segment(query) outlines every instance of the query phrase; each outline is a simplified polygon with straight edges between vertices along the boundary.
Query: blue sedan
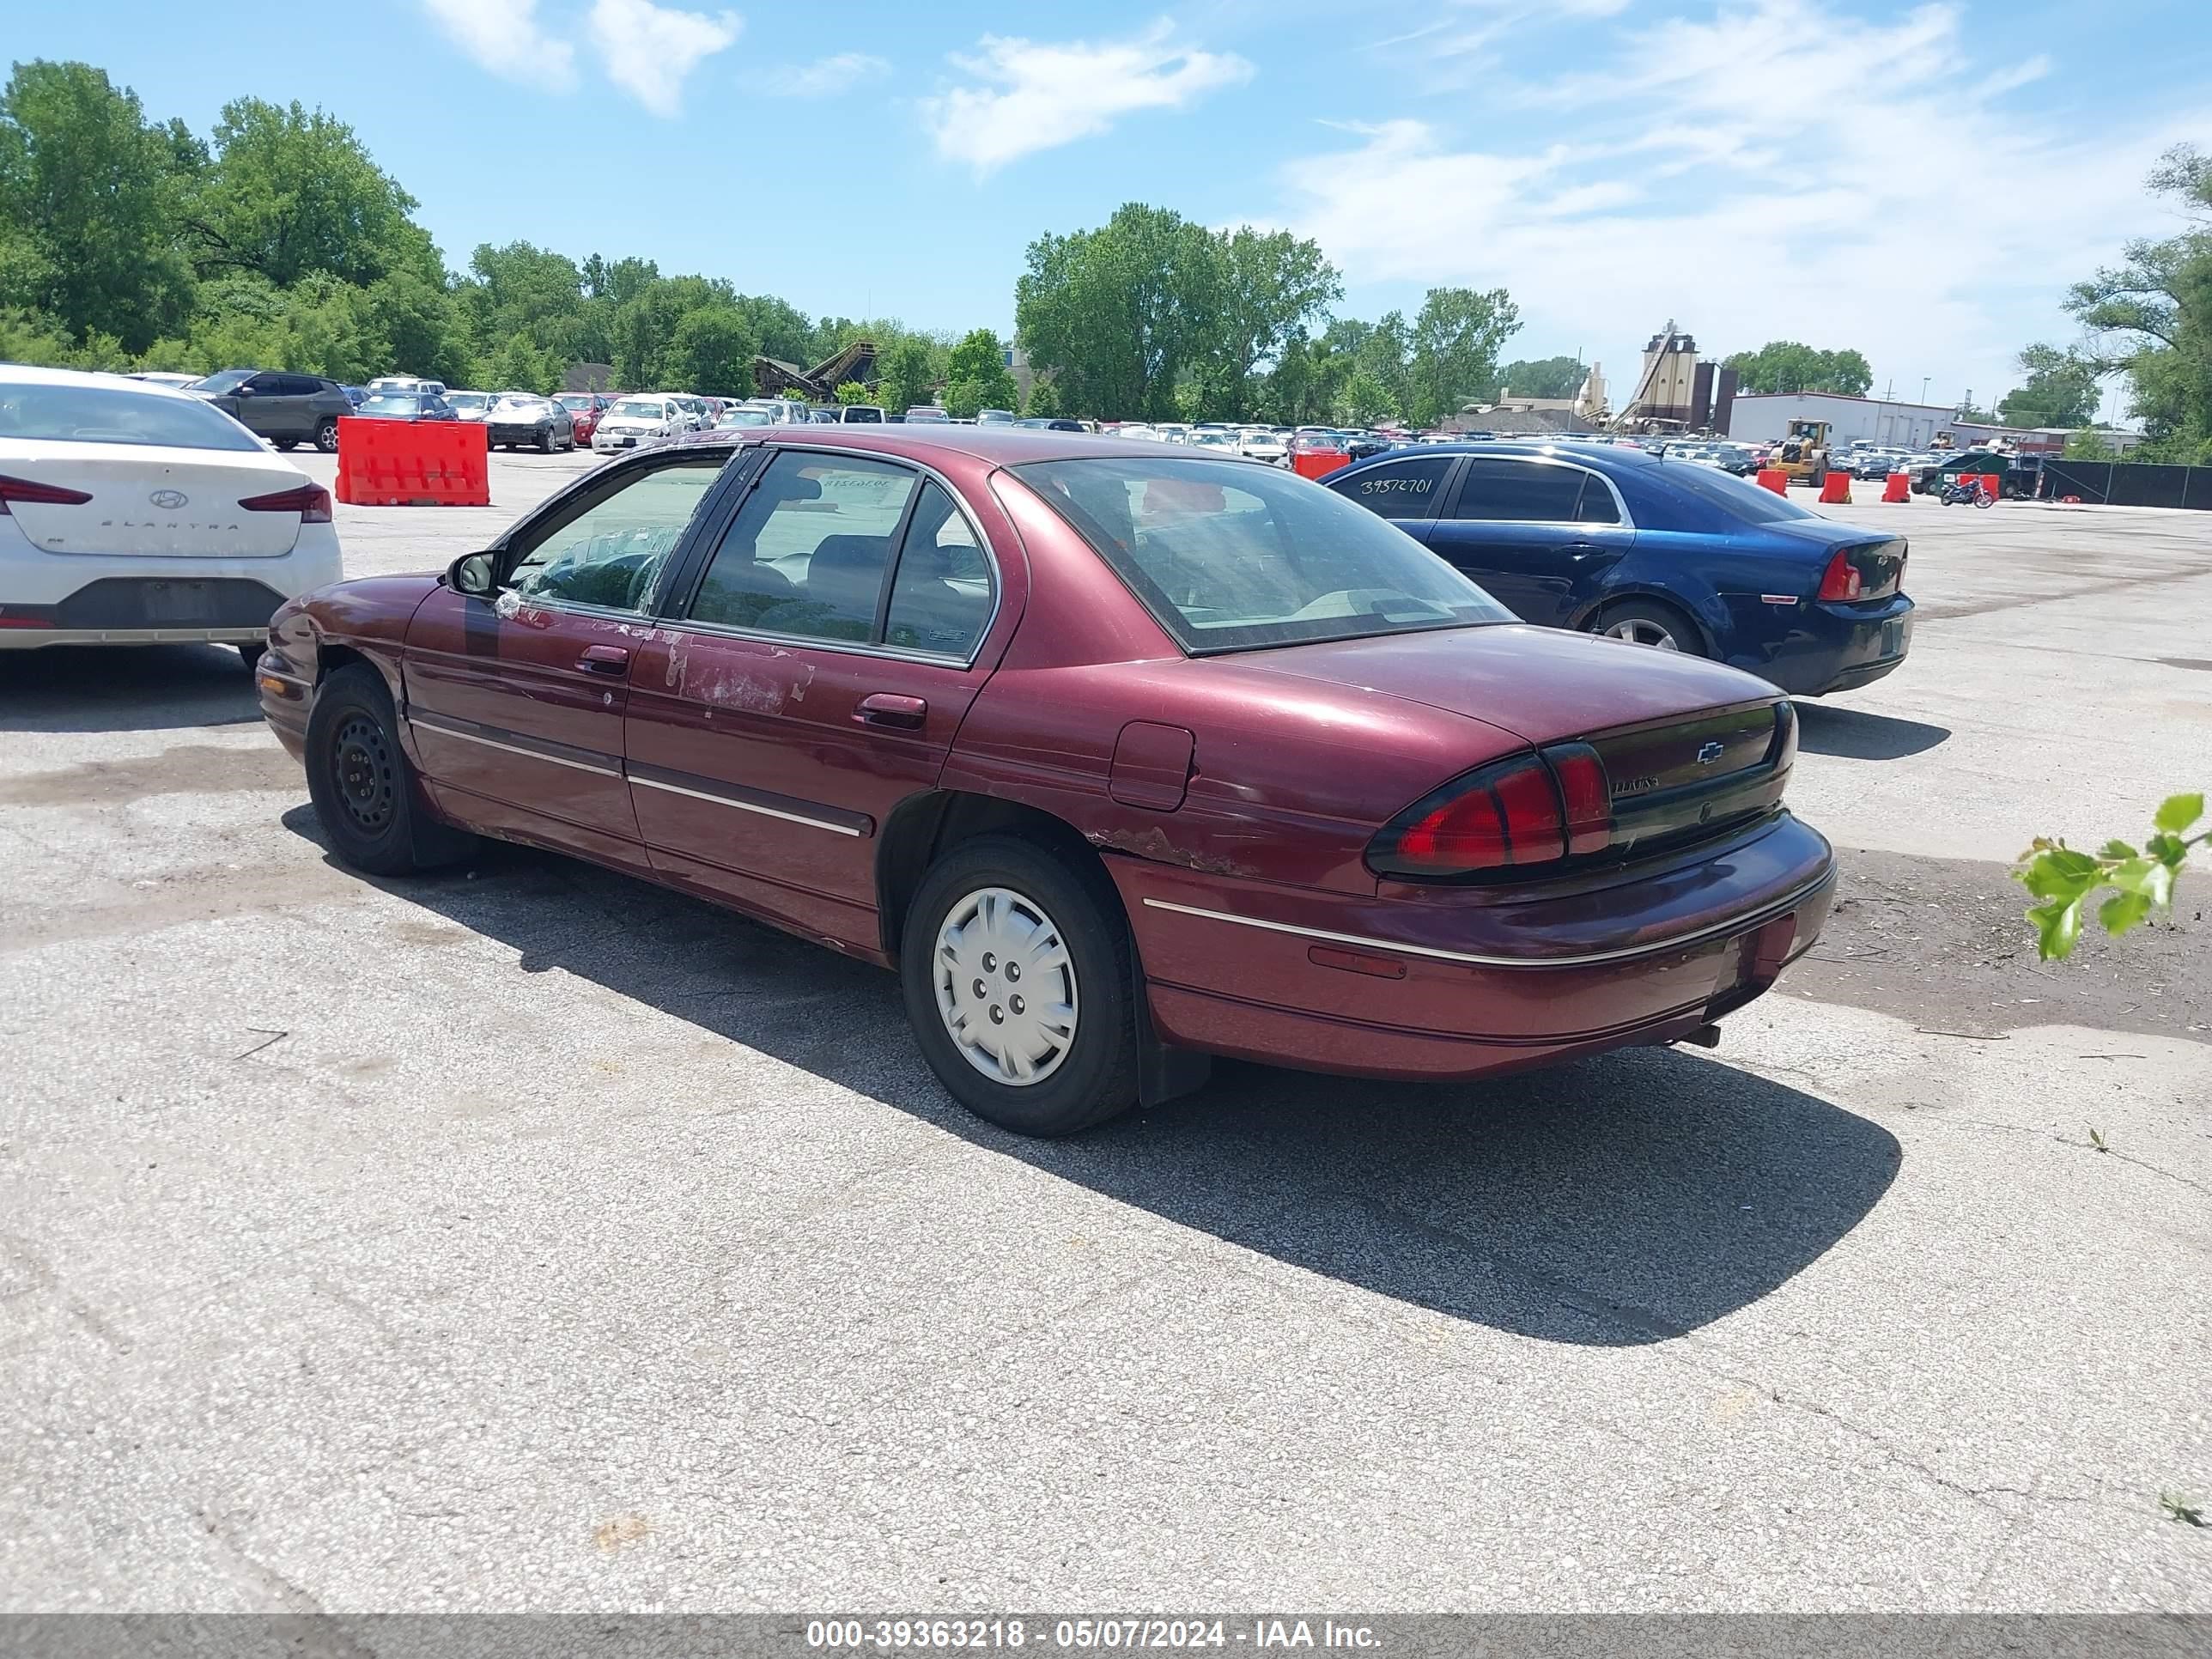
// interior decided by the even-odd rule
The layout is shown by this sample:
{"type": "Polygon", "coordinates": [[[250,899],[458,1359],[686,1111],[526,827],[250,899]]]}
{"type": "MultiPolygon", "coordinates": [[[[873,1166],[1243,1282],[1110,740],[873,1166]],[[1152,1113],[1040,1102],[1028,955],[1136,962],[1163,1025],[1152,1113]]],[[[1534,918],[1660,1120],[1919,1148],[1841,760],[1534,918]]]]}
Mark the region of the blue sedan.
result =
{"type": "Polygon", "coordinates": [[[1616,446],[1490,442],[1395,449],[1328,474],[1326,485],[1394,522],[1474,579],[1522,619],[1716,659],[1759,675],[1790,693],[1814,696],[1861,687],[1895,670],[1909,650],[1914,605],[1901,588],[1908,548],[1903,538],[1837,523],[1714,468],[1616,446]]]}

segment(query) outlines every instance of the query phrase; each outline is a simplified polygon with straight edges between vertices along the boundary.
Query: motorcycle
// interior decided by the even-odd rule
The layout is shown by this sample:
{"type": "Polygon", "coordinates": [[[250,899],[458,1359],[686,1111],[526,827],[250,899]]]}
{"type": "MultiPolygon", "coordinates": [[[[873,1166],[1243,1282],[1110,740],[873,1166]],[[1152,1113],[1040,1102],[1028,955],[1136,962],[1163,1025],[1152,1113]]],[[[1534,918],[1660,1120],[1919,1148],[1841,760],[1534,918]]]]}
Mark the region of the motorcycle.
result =
{"type": "Polygon", "coordinates": [[[1996,495],[1982,478],[1976,477],[1970,480],[1964,477],[1943,481],[1941,489],[1941,504],[1946,507],[1955,504],[1970,503],[1980,508],[1989,508],[1996,503],[1996,495]]]}

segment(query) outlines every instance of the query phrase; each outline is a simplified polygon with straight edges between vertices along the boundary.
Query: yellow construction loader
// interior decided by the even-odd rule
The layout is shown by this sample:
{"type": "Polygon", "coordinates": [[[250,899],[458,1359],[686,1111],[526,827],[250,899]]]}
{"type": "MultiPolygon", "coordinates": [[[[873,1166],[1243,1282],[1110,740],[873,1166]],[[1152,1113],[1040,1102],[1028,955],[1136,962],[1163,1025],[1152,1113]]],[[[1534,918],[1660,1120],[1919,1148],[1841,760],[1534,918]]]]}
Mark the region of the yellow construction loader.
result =
{"type": "Polygon", "coordinates": [[[1784,472],[1790,483],[1819,484],[1828,469],[1831,422],[1796,418],[1789,422],[1787,434],[1767,465],[1784,472]]]}

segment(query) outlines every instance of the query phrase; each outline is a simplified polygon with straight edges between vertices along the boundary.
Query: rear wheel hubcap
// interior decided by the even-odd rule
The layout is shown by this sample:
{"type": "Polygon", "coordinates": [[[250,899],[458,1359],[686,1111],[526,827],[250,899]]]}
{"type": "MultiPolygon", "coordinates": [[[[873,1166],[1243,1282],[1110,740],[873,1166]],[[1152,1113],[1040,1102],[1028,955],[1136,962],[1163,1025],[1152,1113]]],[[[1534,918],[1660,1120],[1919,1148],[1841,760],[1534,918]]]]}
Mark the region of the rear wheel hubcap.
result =
{"type": "Polygon", "coordinates": [[[1079,1000],[1072,956],[1057,925],[1035,901],[1000,886],[972,890],[949,908],[940,927],[933,964],[936,1000],[945,1030],[962,1054],[979,1073],[1001,1084],[1027,1087],[1053,1076],[1071,1051],[1078,1025],[1079,1000]]]}
{"type": "Polygon", "coordinates": [[[339,802],[354,827],[368,836],[380,835],[391,823],[396,801],[397,769],[390,744],[380,726],[365,715],[356,714],[346,719],[334,737],[333,775],[339,802]]]}
{"type": "Polygon", "coordinates": [[[1669,652],[1680,651],[1679,645],[1672,633],[1662,624],[1647,618],[1632,617],[1621,619],[1605,627],[1601,631],[1607,636],[1669,652]]]}

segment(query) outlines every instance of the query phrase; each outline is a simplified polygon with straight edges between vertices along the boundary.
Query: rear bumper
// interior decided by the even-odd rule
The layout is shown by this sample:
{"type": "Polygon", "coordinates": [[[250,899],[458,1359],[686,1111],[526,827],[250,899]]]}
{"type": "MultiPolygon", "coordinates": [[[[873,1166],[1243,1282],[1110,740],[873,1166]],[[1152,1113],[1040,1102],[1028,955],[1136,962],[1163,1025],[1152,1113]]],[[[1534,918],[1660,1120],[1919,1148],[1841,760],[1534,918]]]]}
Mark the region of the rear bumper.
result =
{"type": "Polygon", "coordinates": [[[1752,672],[1795,696],[1817,696],[1862,687],[1896,670],[1908,655],[1915,623],[1915,606],[1910,598],[1901,593],[1873,605],[1798,603],[1787,611],[1755,616],[1753,600],[1747,596],[1734,605],[1739,637],[1755,629],[1768,631],[1769,643],[1751,651],[1729,655],[1729,665],[1752,672]]]}
{"type": "Polygon", "coordinates": [[[1358,899],[1211,876],[1124,858],[1109,860],[1136,937],[1157,1027],[1169,1042],[1220,1054],[1316,1070],[1395,1079],[1471,1077],[1620,1047],[1671,1042],[1763,993],[1817,938],[1833,898],[1833,858],[1820,836],[1786,816],[1747,835],[1606,886],[1521,898],[1502,890],[1476,903],[1458,894],[1433,902],[1358,899]]]}
{"type": "Polygon", "coordinates": [[[50,553],[30,544],[0,518],[0,650],[75,644],[133,644],[187,641],[245,642],[265,635],[272,614],[285,600],[339,579],[342,556],[333,526],[304,526],[290,550],[267,557],[50,553]]]}

